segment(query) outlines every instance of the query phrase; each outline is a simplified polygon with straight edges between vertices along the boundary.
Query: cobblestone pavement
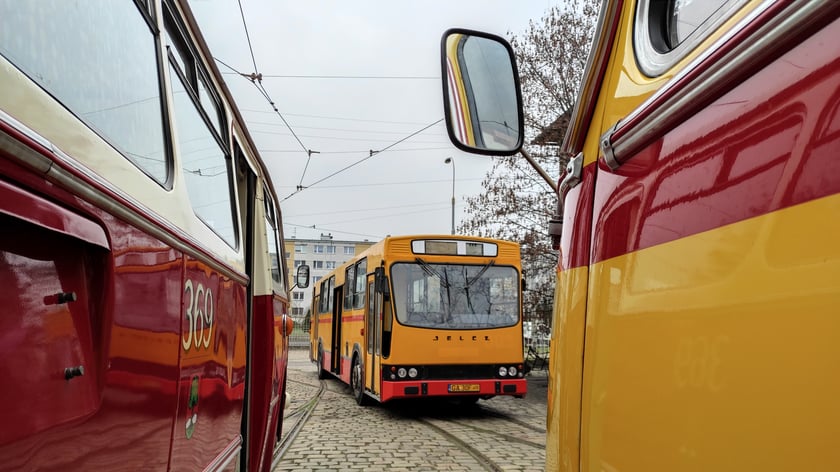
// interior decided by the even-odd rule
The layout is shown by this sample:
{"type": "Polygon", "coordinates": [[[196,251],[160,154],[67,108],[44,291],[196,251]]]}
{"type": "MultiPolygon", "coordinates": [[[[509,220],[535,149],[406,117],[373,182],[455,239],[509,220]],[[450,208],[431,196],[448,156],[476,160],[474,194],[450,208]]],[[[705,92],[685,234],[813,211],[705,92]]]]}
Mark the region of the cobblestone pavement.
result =
{"type": "Polygon", "coordinates": [[[401,471],[471,471],[476,470],[543,471],[544,457],[547,380],[545,371],[528,375],[528,393],[525,398],[499,397],[480,401],[474,406],[464,406],[453,403],[434,401],[401,402],[361,407],[356,404],[348,387],[336,379],[318,381],[315,366],[308,360],[308,350],[297,349],[290,351],[287,390],[291,396],[284,423],[284,435],[288,435],[298,421],[305,422],[281,458],[274,472],[311,470],[326,471],[358,470],[401,471]],[[321,390],[322,384],[326,386],[309,416],[305,418],[308,407],[321,390]]]}

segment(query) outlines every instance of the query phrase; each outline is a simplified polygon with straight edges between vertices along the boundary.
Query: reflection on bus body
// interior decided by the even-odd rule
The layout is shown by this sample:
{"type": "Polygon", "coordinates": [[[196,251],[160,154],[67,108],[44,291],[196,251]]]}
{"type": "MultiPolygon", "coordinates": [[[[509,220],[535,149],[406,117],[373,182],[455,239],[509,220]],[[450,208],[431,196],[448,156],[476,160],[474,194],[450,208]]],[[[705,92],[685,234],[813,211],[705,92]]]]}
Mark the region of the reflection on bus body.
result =
{"type": "Polygon", "coordinates": [[[399,263],[392,266],[391,272],[396,319],[403,325],[439,329],[481,329],[514,326],[518,321],[519,294],[518,287],[519,276],[515,268],[487,265],[429,264],[418,258],[416,263],[399,263]]]}

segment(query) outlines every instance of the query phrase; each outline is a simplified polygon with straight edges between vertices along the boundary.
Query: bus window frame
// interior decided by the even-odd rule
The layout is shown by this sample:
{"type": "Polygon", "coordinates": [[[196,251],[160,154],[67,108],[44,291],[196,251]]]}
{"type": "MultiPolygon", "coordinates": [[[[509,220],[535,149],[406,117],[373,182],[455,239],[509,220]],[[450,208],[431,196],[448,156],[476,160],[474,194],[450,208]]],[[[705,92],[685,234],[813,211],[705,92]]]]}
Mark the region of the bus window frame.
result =
{"type": "MultiPolygon", "coordinates": [[[[269,238],[273,237],[274,243],[273,247],[276,251],[274,256],[276,260],[278,271],[277,275],[278,279],[274,277],[274,273],[271,267],[269,267],[273,289],[275,294],[285,294],[287,285],[286,280],[286,266],[280,253],[281,249],[281,239],[278,227],[278,214],[271,194],[266,186],[263,186],[263,203],[265,230],[267,240],[266,242],[271,249],[269,238]]],[[[270,259],[271,252],[267,251],[270,259]]]]}
{"type": "MultiPolygon", "coordinates": [[[[410,323],[406,314],[406,319],[401,319],[400,309],[408,306],[411,302],[411,290],[408,286],[403,294],[405,306],[398,306],[399,299],[398,290],[393,287],[390,303],[392,323],[394,319],[399,326],[418,328],[426,328],[442,330],[469,330],[492,329],[508,328],[522,322],[523,317],[522,308],[521,273],[521,269],[513,265],[502,265],[492,264],[492,269],[511,269],[514,274],[516,300],[511,302],[516,307],[514,311],[514,320],[509,324],[503,324],[479,327],[470,327],[458,326],[454,327],[432,326],[410,323]]],[[[392,264],[389,268],[389,284],[396,284],[393,271],[395,267],[417,265],[414,261],[399,261],[392,264]]],[[[481,263],[455,262],[451,261],[429,263],[432,265],[482,267],[481,263]]],[[[488,317],[493,313],[487,313],[488,317]]],[[[415,279],[418,281],[423,279],[415,279]]]]}
{"type": "Polygon", "coordinates": [[[658,2],[654,0],[639,0],[636,9],[636,14],[633,28],[634,50],[636,62],[640,71],[650,78],[658,77],[673,67],[690,53],[748,2],[745,0],[727,0],[710,16],[705,20],[677,46],[671,48],[668,44],[669,32],[663,17],[673,10],[673,3],[678,0],[671,0],[667,2],[658,2]]]}
{"type": "Polygon", "coordinates": [[[367,275],[367,258],[362,258],[354,264],[355,268],[355,282],[353,286],[353,302],[352,309],[361,309],[365,307],[366,303],[366,299],[367,275]]]}
{"type": "MultiPolygon", "coordinates": [[[[242,229],[238,213],[238,204],[239,198],[236,191],[235,174],[229,133],[223,108],[218,100],[218,92],[209,79],[209,74],[200,59],[200,55],[187,40],[187,30],[178,18],[173,12],[174,7],[164,0],[163,4],[163,30],[165,53],[164,63],[173,94],[176,80],[180,82],[194,108],[195,112],[204,124],[211,137],[216,141],[223,158],[229,198],[229,206],[232,234],[230,240],[205,219],[196,209],[202,207],[190,199],[191,206],[196,217],[220,239],[234,250],[240,250],[242,229]],[[201,99],[200,89],[204,91],[216,107],[217,115],[215,125],[201,99]],[[203,89],[199,85],[200,81],[204,85],[203,89]]],[[[169,147],[173,150],[177,137],[177,119],[174,127],[169,119],[169,147]]],[[[172,105],[168,112],[171,117],[179,113],[173,95],[172,105]]],[[[173,162],[183,169],[182,156],[176,156],[173,151],[173,162]]],[[[184,178],[184,183],[189,194],[190,185],[184,178]]]]}

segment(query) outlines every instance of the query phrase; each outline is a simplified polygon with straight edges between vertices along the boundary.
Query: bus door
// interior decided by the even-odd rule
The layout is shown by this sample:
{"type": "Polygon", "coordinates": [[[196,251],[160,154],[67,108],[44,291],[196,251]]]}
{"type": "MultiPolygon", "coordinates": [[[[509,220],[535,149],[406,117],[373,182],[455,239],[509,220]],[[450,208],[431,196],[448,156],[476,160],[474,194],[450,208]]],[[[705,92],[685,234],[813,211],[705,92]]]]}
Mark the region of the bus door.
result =
{"type": "Polygon", "coordinates": [[[382,379],[381,362],[382,356],[387,357],[388,352],[383,346],[384,329],[389,329],[388,335],[390,336],[390,326],[386,312],[388,300],[388,281],[383,267],[379,267],[374,270],[374,283],[371,291],[373,300],[372,305],[373,332],[371,333],[373,345],[372,352],[373,358],[379,361],[376,365],[371,365],[371,391],[380,396],[381,392],[380,386],[382,379]]]}
{"type": "Polygon", "coordinates": [[[382,305],[376,301],[382,296],[376,293],[374,277],[370,276],[368,280],[367,291],[367,306],[365,312],[365,346],[364,361],[365,383],[371,392],[378,394],[378,365],[375,346],[381,330],[378,307],[382,305]]]}
{"type": "Polygon", "coordinates": [[[334,288],[334,299],[335,301],[332,312],[332,326],[331,349],[331,364],[330,371],[336,374],[341,374],[341,336],[342,314],[343,286],[339,286],[334,288]]]}
{"type": "MultiPolygon", "coordinates": [[[[319,327],[320,321],[320,314],[322,307],[320,289],[313,287],[313,301],[310,309],[309,324],[310,351],[309,354],[310,360],[314,362],[317,360],[318,352],[319,327]]],[[[328,297],[328,293],[323,295],[328,297]]],[[[323,366],[319,366],[320,369],[323,366]]]]}

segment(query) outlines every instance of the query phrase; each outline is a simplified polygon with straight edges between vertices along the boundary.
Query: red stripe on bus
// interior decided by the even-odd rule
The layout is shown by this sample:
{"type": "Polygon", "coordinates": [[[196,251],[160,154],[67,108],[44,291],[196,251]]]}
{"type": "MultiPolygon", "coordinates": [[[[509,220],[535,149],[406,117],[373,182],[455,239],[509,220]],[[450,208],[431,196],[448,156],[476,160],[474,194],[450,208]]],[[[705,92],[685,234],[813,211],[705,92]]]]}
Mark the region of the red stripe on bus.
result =
{"type": "Polygon", "coordinates": [[[594,163],[583,168],[580,184],[568,191],[563,200],[563,230],[561,238],[561,249],[559,259],[560,269],[565,270],[588,265],[590,257],[590,244],[591,222],[593,203],[591,198],[595,181],[595,165],[594,163]]]}
{"type": "MultiPolygon", "coordinates": [[[[342,322],[363,321],[365,316],[362,314],[356,314],[358,315],[344,316],[342,318],[342,322]]],[[[324,318],[317,321],[322,324],[329,324],[333,322],[332,318],[324,318]]]]}
{"type": "Polygon", "coordinates": [[[614,174],[600,162],[594,201],[593,228],[593,262],[597,262],[804,203],[816,199],[840,193],[840,86],[840,62],[834,49],[818,45],[832,44],[840,34],[840,22],[837,21],[710,105],[626,161],[614,174]]]}
{"type": "MultiPolygon", "coordinates": [[[[132,201],[120,192],[109,182],[94,179],[56,156],[51,149],[45,147],[39,142],[32,139],[4,121],[0,120],[0,132],[8,134],[11,138],[30,148],[34,151],[50,160],[53,165],[71,174],[74,178],[88,186],[95,191],[100,192],[117,205],[139,217],[168,236],[201,255],[205,261],[209,261],[223,268],[232,274],[247,280],[247,276],[222,258],[211,252],[198,241],[170,222],[164,219],[146,207],[132,201]]],[[[0,150],[0,156],[4,157],[8,156],[12,162],[20,163],[16,155],[0,150]]],[[[76,193],[60,185],[61,189],[72,193],[76,193]]],[[[30,168],[38,173],[42,171],[36,168],[30,168]]],[[[64,154],[77,162],[74,157],[64,154]]],[[[96,208],[102,208],[99,204],[96,208]]]]}

